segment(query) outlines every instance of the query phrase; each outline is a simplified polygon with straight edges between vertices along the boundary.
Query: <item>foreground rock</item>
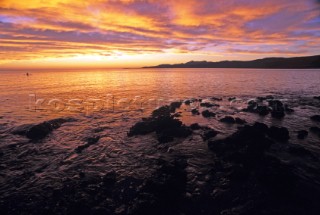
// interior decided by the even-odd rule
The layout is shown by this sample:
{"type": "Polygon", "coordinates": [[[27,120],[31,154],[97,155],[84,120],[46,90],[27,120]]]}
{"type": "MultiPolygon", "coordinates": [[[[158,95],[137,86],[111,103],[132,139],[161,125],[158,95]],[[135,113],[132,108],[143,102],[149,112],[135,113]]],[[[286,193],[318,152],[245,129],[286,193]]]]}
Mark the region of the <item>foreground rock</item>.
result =
{"type": "Polygon", "coordinates": [[[265,125],[261,123],[257,123],[252,126],[247,125],[241,128],[236,132],[230,136],[226,138],[210,141],[208,143],[208,147],[215,152],[222,155],[226,155],[230,158],[235,159],[241,162],[247,163],[248,162],[254,162],[255,159],[259,159],[259,156],[265,152],[274,142],[269,137],[268,139],[267,135],[269,128],[265,125]]]}
{"type": "MultiPolygon", "coordinates": [[[[152,113],[151,117],[145,118],[140,122],[136,123],[135,125],[131,127],[129,133],[128,131],[128,136],[143,135],[150,134],[148,133],[156,132],[158,141],[161,143],[165,143],[173,141],[176,137],[180,138],[184,138],[192,134],[192,130],[188,127],[182,124],[182,123],[179,119],[175,119],[173,115],[171,115],[172,111],[172,106],[163,106],[156,110],[152,113]]],[[[178,105],[173,106],[177,107],[178,105]]]]}
{"type": "Polygon", "coordinates": [[[216,114],[208,110],[206,110],[202,112],[202,116],[206,118],[215,117],[216,115],[216,114]]]}
{"type": "Polygon", "coordinates": [[[54,130],[59,128],[62,124],[67,122],[71,120],[72,119],[64,118],[57,118],[59,119],[55,119],[48,121],[46,121],[36,125],[23,125],[16,128],[11,132],[14,134],[20,135],[24,135],[28,138],[32,140],[39,140],[44,138],[48,135],[54,130]]]}
{"type": "Polygon", "coordinates": [[[279,141],[286,141],[290,138],[288,129],[284,127],[277,127],[273,126],[268,130],[267,134],[272,138],[279,141]]]}

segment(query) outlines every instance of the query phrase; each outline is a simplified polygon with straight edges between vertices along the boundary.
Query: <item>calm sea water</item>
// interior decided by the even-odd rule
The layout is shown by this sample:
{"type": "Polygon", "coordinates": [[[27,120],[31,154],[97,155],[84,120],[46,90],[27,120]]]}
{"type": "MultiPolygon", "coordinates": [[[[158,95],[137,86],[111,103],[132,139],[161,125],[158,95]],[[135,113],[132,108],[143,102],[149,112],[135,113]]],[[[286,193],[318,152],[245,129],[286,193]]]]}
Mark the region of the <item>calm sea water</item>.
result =
{"type": "MultiPolygon", "coordinates": [[[[271,125],[284,126],[289,129],[291,137],[290,142],[304,146],[314,153],[320,154],[319,137],[311,133],[306,140],[297,140],[295,131],[319,125],[310,120],[309,116],[320,113],[320,101],[315,100],[312,96],[320,96],[320,70],[273,70],[251,69],[138,69],[132,70],[55,71],[25,71],[32,74],[27,77],[24,72],[0,72],[0,176],[0,192],[3,197],[25,193],[38,195],[52,185],[56,187],[62,186],[64,180],[78,177],[80,171],[94,177],[113,171],[125,177],[130,176],[144,178],[150,176],[157,167],[156,161],[169,153],[186,157],[188,161],[188,184],[191,193],[199,188],[210,171],[209,164],[213,162],[212,155],[199,135],[195,134],[191,139],[179,140],[179,144],[159,145],[155,137],[151,135],[129,138],[126,134],[132,125],[159,105],[169,103],[171,99],[222,97],[219,108],[214,110],[218,117],[209,119],[192,115],[186,106],[181,106],[181,120],[188,125],[194,122],[213,128],[221,133],[217,136],[228,135],[237,129],[237,125],[227,125],[219,122],[219,118],[228,115],[240,117],[251,123],[258,121],[271,125]],[[269,116],[261,117],[254,114],[242,112],[240,108],[245,107],[247,99],[271,94],[278,99],[282,99],[294,109],[296,113],[288,115],[282,120],[273,119],[269,116]],[[39,142],[33,144],[26,137],[12,134],[12,130],[21,125],[66,116],[74,118],[39,142]],[[100,137],[99,141],[79,154],[74,150],[79,146],[85,144],[89,137],[100,137]],[[240,99],[238,103],[232,104],[228,101],[228,97],[236,97],[240,99]],[[103,108],[99,107],[101,100],[103,108]]],[[[317,164],[301,162],[301,173],[312,179],[312,173],[305,172],[305,165],[310,165],[317,169],[317,164]]]]}
{"type": "Polygon", "coordinates": [[[246,98],[273,94],[286,97],[307,96],[319,95],[320,89],[320,70],[275,70],[253,69],[137,69],[133,70],[109,70],[75,71],[25,71],[31,74],[27,77],[23,71],[0,72],[0,117],[3,119],[28,123],[55,117],[57,115],[67,115],[79,112],[90,112],[90,108],[100,110],[102,104],[104,109],[111,109],[111,103],[107,104],[107,101],[125,106],[130,101],[134,100],[136,105],[140,99],[142,108],[155,108],[152,102],[168,101],[168,99],[182,99],[196,97],[224,96],[246,98]],[[99,108],[91,106],[94,99],[101,99],[99,108]],[[81,106],[77,109],[71,109],[72,104],[78,104],[81,100],[81,106]],[[43,102],[34,103],[42,98],[43,102]]]}

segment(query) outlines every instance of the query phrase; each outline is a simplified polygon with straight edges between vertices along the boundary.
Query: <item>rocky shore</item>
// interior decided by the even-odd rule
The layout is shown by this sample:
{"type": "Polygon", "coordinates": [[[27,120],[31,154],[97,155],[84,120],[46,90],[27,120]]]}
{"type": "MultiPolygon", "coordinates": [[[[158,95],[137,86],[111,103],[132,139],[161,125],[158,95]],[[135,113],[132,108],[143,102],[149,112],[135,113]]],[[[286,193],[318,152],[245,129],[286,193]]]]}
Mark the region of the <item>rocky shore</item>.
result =
{"type": "MultiPolygon", "coordinates": [[[[265,96],[246,102],[247,106],[233,112],[225,112],[221,107],[224,102],[234,102],[237,98],[219,98],[213,97],[208,99],[194,98],[182,101],[177,101],[154,110],[151,115],[131,124],[126,131],[125,141],[140,144],[148,151],[140,154],[128,146],[128,150],[137,156],[136,161],[146,162],[140,165],[150,171],[145,175],[136,176],[114,170],[108,171],[102,175],[91,175],[89,171],[78,171],[77,176],[65,178],[58,186],[44,185],[45,189],[40,194],[38,188],[34,193],[16,192],[0,196],[0,214],[7,214],[160,214],[220,214],[225,215],[258,214],[320,214],[320,207],[317,201],[320,197],[320,169],[319,151],[308,146],[308,137],[320,143],[320,116],[315,112],[309,115],[310,126],[294,131],[281,123],[289,116],[293,117],[296,112],[295,107],[271,96],[265,96]],[[248,114],[264,119],[276,120],[277,125],[247,119],[248,114]]],[[[73,118],[60,118],[33,125],[24,125],[11,129],[11,134],[25,138],[32,144],[41,144],[53,132],[65,124],[75,122],[73,118]]],[[[79,156],[94,146],[102,142],[105,138],[99,134],[98,129],[95,134],[84,139],[82,144],[72,150],[73,156],[79,156]]],[[[0,158],[2,162],[7,150],[2,146],[0,153],[0,158]]],[[[317,109],[320,97],[313,97],[317,109]]],[[[2,183],[0,193],[5,193],[6,187],[2,183]]],[[[138,169],[134,165],[128,169],[134,172],[138,169]]],[[[126,160],[124,153],[119,160],[126,160]]],[[[2,169],[9,168],[1,165],[2,169]]],[[[32,176],[22,175],[27,178],[32,176]]]]}

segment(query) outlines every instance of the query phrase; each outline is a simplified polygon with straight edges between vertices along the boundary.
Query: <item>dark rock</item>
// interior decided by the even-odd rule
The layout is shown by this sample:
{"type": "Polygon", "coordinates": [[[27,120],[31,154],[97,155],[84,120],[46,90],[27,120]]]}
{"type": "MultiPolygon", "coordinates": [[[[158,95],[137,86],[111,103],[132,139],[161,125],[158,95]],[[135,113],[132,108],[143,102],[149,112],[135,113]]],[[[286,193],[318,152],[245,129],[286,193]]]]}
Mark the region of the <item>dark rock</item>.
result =
{"type": "Polygon", "coordinates": [[[272,100],[270,101],[269,102],[269,108],[270,106],[272,110],[271,113],[272,117],[275,118],[280,119],[284,117],[285,115],[285,110],[284,106],[282,102],[278,100],[272,100]]]}
{"type": "Polygon", "coordinates": [[[193,130],[197,130],[201,129],[201,127],[198,123],[194,123],[190,125],[190,128],[193,130]]]}
{"type": "Polygon", "coordinates": [[[298,145],[292,145],[288,148],[288,152],[291,154],[298,156],[313,156],[311,152],[302,146],[298,145]]]}
{"type": "Polygon", "coordinates": [[[174,113],[176,109],[180,108],[182,104],[182,102],[172,102],[170,105],[170,110],[173,114],[174,113]]]}
{"type": "MultiPolygon", "coordinates": [[[[166,143],[174,140],[175,137],[186,137],[192,134],[192,130],[184,125],[182,123],[179,119],[175,119],[174,116],[171,116],[170,111],[171,108],[168,106],[163,106],[153,112],[151,117],[143,119],[143,121],[137,123],[131,127],[128,133],[128,136],[140,135],[144,135],[152,132],[156,132],[158,141],[161,143],[166,143]]],[[[174,107],[178,107],[177,103],[174,107]]]]}
{"type": "Polygon", "coordinates": [[[26,135],[27,131],[32,127],[36,125],[30,124],[23,124],[25,125],[21,125],[14,128],[11,132],[12,134],[17,135],[26,135]]]}
{"type": "Polygon", "coordinates": [[[270,112],[269,108],[266,106],[257,106],[256,111],[260,116],[265,116],[269,114],[270,112]]]}
{"type": "Polygon", "coordinates": [[[228,98],[228,101],[231,101],[236,99],[236,97],[232,97],[228,98]]]}
{"type": "Polygon", "coordinates": [[[273,141],[266,137],[265,133],[262,129],[252,126],[246,125],[233,134],[223,139],[208,141],[208,148],[222,155],[229,155],[229,159],[248,165],[252,165],[255,161],[260,159],[261,155],[273,144],[273,141]]]}
{"type": "Polygon", "coordinates": [[[171,107],[166,105],[164,106],[163,106],[157,109],[152,112],[152,117],[156,117],[154,118],[161,117],[168,117],[170,116],[172,111],[171,112],[171,107]]]}
{"type": "Polygon", "coordinates": [[[220,154],[221,153],[223,153],[228,147],[226,139],[220,139],[216,140],[209,140],[208,143],[208,148],[213,151],[220,154]]]}
{"type": "Polygon", "coordinates": [[[95,207],[93,208],[92,209],[91,214],[94,215],[110,215],[114,213],[110,212],[112,211],[104,207],[95,207]]]}
{"type": "Polygon", "coordinates": [[[315,96],[312,98],[319,100],[320,100],[320,96],[315,96]]]}
{"type": "Polygon", "coordinates": [[[116,178],[117,176],[115,172],[113,171],[108,173],[104,176],[103,177],[102,182],[105,184],[103,185],[112,186],[116,183],[116,178]]]}
{"type": "Polygon", "coordinates": [[[203,135],[202,137],[204,141],[205,141],[216,136],[218,133],[218,132],[213,129],[209,129],[205,130],[203,135]]]}
{"type": "Polygon", "coordinates": [[[179,202],[183,197],[186,191],[187,181],[187,174],[185,170],[186,165],[186,161],[182,160],[177,160],[170,162],[164,161],[161,166],[154,174],[146,183],[144,190],[147,193],[152,193],[157,200],[157,208],[151,208],[152,211],[147,211],[149,212],[145,214],[150,214],[154,213],[155,209],[157,210],[157,214],[177,214],[177,209],[179,202]]]}
{"type": "Polygon", "coordinates": [[[128,133],[129,138],[130,136],[141,135],[145,135],[149,133],[154,132],[156,129],[156,122],[153,120],[147,119],[149,120],[143,120],[145,121],[138,122],[133,126],[130,129],[128,133]]]}
{"type": "Polygon", "coordinates": [[[238,124],[246,124],[247,123],[246,120],[244,120],[240,118],[236,117],[235,119],[235,123],[238,124]]]}
{"type": "Polygon", "coordinates": [[[269,95],[265,97],[257,97],[257,98],[259,101],[272,100],[274,99],[274,97],[270,95],[269,95]]]}
{"type": "Polygon", "coordinates": [[[262,160],[264,161],[260,164],[260,168],[256,170],[257,175],[260,182],[277,198],[283,199],[284,198],[285,198],[289,199],[293,189],[294,189],[296,177],[291,170],[292,169],[289,165],[284,163],[277,158],[275,157],[269,156],[262,160]]]}
{"type": "Polygon", "coordinates": [[[200,115],[200,112],[196,109],[192,109],[191,111],[193,115],[200,115]]]}
{"type": "Polygon", "coordinates": [[[222,98],[212,97],[211,96],[211,100],[216,101],[222,101],[223,99],[222,98]]]}
{"type": "Polygon", "coordinates": [[[299,132],[298,130],[297,138],[300,139],[305,139],[308,135],[308,131],[304,130],[300,130],[299,132]]]}
{"type": "Polygon", "coordinates": [[[88,143],[78,146],[75,150],[75,152],[80,153],[85,149],[92,145],[97,143],[99,141],[100,137],[98,136],[94,137],[91,137],[87,138],[86,142],[88,143]]]}
{"type": "Polygon", "coordinates": [[[225,116],[225,117],[219,120],[220,122],[229,123],[236,123],[236,121],[233,117],[229,116],[225,116]]]}
{"type": "Polygon", "coordinates": [[[255,122],[253,126],[254,129],[258,130],[258,131],[263,133],[267,133],[268,129],[269,129],[267,125],[263,123],[257,122],[255,122]]]}
{"type": "Polygon", "coordinates": [[[202,116],[206,118],[213,117],[217,116],[216,115],[216,114],[208,110],[206,110],[202,112],[202,116]]]}
{"type": "Polygon", "coordinates": [[[314,127],[310,127],[310,129],[309,129],[311,132],[317,134],[320,138],[320,128],[315,126],[314,127]]]}
{"type": "Polygon", "coordinates": [[[276,110],[281,109],[281,111],[284,107],[283,103],[281,101],[277,100],[271,100],[269,101],[268,102],[269,106],[274,110],[276,110]]]}
{"type": "Polygon", "coordinates": [[[218,104],[214,104],[206,102],[202,103],[200,103],[200,106],[203,107],[208,107],[206,108],[215,107],[219,107],[219,105],[218,104]]]}
{"type": "Polygon", "coordinates": [[[174,139],[174,137],[165,132],[162,132],[157,135],[157,139],[159,142],[160,143],[165,143],[172,142],[174,139]]]}
{"type": "Polygon", "coordinates": [[[42,139],[45,137],[55,129],[59,128],[62,124],[68,121],[69,120],[62,118],[58,118],[60,119],[56,119],[44,122],[33,126],[25,133],[28,138],[33,140],[37,140],[42,139]]]}
{"type": "Polygon", "coordinates": [[[185,100],[184,103],[186,105],[190,105],[191,103],[191,101],[189,100],[185,100]]]}
{"type": "Polygon", "coordinates": [[[192,130],[189,128],[185,126],[181,126],[181,127],[170,128],[159,131],[157,131],[157,133],[158,141],[161,143],[165,143],[173,141],[175,137],[180,138],[185,138],[192,134],[192,130]]]}
{"type": "Polygon", "coordinates": [[[271,114],[272,117],[275,118],[280,119],[284,117],[285,115],[284,111],[272,111],[271,114]]]}
{"type": "Polygon", "coordinates": [[[267,133],[269,137],[270,137],[276,140],[281,141],[286,141],[290,138],[289,136],[289,132],[287,128],[283,127],[279,127],[271,126],[268,131],[267,133]]]}
{"type": "Polygon", "coordinates": [[[243,109],[243,111],[254,113],[256,113],[257,108],[258,104],[256,101],[252,100],[251,99],[248,103],[247,108],[243,109]]]}
{"type": "Polygon", "coordinates": [[[310,119],[314,121],[320,122],[320,115],[313,115],[315,116],[311,116],[310,119]]]}
{"type": "Polygon", "coordinates": [[[157,132],[161,132],[163,130],[178,128],[180,128],[182,126],[182,122],[178,119],[175,119],[171,117],[161,117],[163,118],[159,118],[154,121],[155,127],[155,131],[157,132]]]}

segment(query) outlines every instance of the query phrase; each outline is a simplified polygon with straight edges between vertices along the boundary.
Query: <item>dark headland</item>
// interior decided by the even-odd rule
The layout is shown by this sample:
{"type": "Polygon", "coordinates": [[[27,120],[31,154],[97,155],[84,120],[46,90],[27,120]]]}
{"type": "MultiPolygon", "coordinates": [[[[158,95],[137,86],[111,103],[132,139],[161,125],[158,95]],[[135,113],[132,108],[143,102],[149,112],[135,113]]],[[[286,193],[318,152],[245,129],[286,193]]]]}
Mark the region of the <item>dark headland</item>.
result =
{"type": "Polygon", "coordinates": [[[288,58],[282,58],[278,57],[270,58],[258,59],[250,61],[222,61],[218,62],[200,61],[191,61],[186,63],[176,64],[162,64],[157,66],[143,67],[144,68],[254,68],[277,69],[305,69],[320,68],[320,54],[315,56],[298,57],[288,58]]]}

